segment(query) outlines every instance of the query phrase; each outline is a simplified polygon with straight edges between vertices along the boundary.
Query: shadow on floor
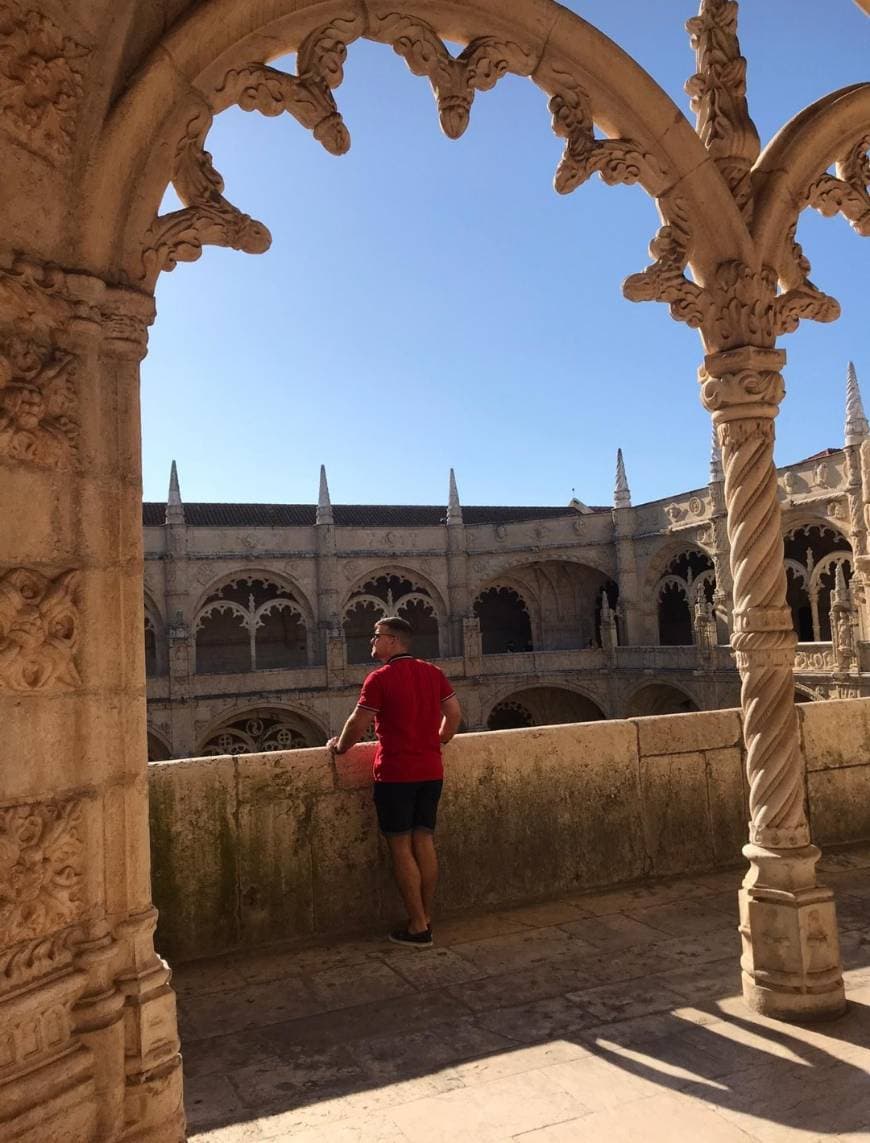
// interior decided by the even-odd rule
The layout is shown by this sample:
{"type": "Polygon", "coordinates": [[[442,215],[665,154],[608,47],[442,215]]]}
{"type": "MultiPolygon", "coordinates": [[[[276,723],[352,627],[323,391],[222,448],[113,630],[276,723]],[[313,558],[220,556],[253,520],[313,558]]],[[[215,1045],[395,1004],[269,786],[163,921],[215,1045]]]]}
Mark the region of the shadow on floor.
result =
{"type": "Polygon", "coordinates": [[[811,1139],[870,1129],[870,848],[833,858],[825,876],[835,887],[851,1004],[844,1018],[799,1028],[752,1016],[739,1000],[739,939],[735,929],[738,874],[719,874],[560,901],[440,924],[437,949],[422,953],[367,940],[195,963],[177,970],[190,1138],[218,1142],[283,1138],[335,1141],[510,1139],[546,1143],[583,1137],[772,1140],[790,1128],[811,1139]]]}

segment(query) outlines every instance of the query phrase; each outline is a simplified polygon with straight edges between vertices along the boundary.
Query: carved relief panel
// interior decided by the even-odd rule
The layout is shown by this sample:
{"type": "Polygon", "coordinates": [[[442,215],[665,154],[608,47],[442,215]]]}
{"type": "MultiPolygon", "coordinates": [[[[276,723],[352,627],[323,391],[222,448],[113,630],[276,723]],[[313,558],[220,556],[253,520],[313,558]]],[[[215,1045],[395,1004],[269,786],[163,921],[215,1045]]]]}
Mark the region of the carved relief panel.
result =
{"type": "Polygon", "coordinates": [[[18,691],[33,691],[52,686],[76,687],[80,680],[75,658],[79,637],[80,617],[77,598],[78,572],[74,570],[64,572],[52,579],[35,570],[19,568],[0,572],[0,684],[18,691]]]}

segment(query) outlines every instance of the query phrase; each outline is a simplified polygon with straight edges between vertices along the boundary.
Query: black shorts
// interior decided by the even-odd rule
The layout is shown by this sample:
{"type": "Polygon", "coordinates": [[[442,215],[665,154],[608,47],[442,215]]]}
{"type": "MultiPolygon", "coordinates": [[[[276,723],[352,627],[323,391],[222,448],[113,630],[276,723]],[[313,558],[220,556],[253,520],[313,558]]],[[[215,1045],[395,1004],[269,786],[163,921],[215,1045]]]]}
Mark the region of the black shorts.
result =
{"type": "Polygon", "coordinates": [[[443,783],[442,779],[416,782],[374,782],[373,793],[380,831],[387,836],[406,834],[415,830],[434,831],[436,825],[437,809],[443,783]]]}

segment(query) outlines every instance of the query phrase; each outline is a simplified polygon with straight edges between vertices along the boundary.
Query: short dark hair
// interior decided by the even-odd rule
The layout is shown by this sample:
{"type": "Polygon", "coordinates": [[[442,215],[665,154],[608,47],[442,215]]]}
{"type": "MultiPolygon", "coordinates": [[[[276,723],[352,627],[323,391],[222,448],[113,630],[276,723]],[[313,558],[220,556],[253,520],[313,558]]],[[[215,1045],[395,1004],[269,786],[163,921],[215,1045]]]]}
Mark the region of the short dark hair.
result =
{"type": "Polygon", "coordinates": [[[394,635],[398,638],[403,645],[410,645],[413,637],[413,630],[409,622],[398,616],[388,616],[376,621],[376,625],[394,635]]]}

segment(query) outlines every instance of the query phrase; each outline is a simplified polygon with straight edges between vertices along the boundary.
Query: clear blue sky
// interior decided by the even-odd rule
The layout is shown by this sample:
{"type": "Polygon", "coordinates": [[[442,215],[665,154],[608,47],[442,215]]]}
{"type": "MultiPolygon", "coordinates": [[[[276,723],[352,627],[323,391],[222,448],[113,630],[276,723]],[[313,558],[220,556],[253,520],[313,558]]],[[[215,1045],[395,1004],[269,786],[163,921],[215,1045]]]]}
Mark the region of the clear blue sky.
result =
{"type": "MultiPolygon", "coordinates": [[[[231,201],[271,227],[273,248],[261,257],[210,247],[199,262],[180,266],[157,283],[158,318],[142,373],[144,498],[164,499],[171,457],[176,458],[186,500],[310,502],[316,498],[319,465],[325,462],[336,503],[445,503],[449,466],[456,468],[461,498],[468,504],[563,504],[573,495],[591,504],[611,503],[616,448],[622,447],[635,504],[697,486],[707,480],[710,428],[697,396],[698,334],[671,320],[666,305],[625,302],[619,289],[625,276],[644,268],[657,219],[653,203],[640,188],[607,188],[596,178],[564,198],[551,189],[562,144],[551,133],[545,95],[529,81],[507,76],[493,91],[476,95],[468,131],[455,143],[441,134],[428,81],[412,75],[389,47],[360,41],[352,45],[337,101],[352,135],[351,151],[338,159],[328,154],[289,116],[271,119],[233,109],[217,118],[208,142],[231,201]]],[[[870,245],[844,223],[805,211],[798,233],[818,285],[842,301],[843,317],[831,326],[808,322],[784,341],[788,392],[778,422],[777,461],[784,464],[842,442],[845,364],[854,359],[870,412],[870,245]]],[[[870,78],[870,20],[849,0],[743,0],[740,43],[749,63],[750,108],[764,143],[795,113],[828,91],[870,78]]],[[[682,0],[576,0],[569,5],[631,52],[686,112],[682,86],[695,65],[682,24],[698,7],[682,0]]]]}

